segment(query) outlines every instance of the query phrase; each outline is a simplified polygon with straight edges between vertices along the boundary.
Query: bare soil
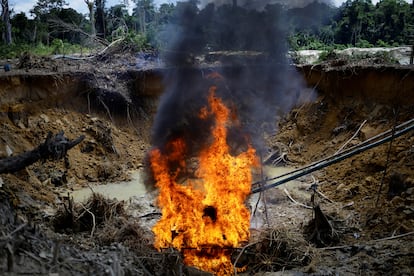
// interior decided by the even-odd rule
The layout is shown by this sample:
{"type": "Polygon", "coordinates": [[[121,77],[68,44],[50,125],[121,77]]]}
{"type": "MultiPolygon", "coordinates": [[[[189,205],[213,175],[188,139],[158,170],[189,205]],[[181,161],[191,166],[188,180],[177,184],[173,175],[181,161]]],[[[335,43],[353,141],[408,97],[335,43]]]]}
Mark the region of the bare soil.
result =
{"type": "MultiPolygon", "coordinates": [[[[44,141],[49,131],[56,133],[63,129],[68,138],[73,139],[82,134],[86,136],[83,142],[68,152],[70,166],[65,166],[64,161],[48,160],[38,162],[17,173],[0,175],[0,275],[36,274],[75,275],[202,275],[202,272],[183,266],[179,253],[173,250],[158,252],[152,247],[153,235],[150,229],[160,216],[159,211],[154,205],[156,191],[148,192],[144,197],[135,197],[127,202],[95,196],[84,204],[75,203],[68,196],[68,192],[93,184],[128,180],[132,171],[144,168],[146,154],[151,147],[150,140],[152,120],[159,95],[148,93],[143,110],[130,117],[127,113],[116,114],[103,105],[91,109],[84,97],[74,94],[66,94],[64,102],[57,100],[61,83],[68,89],[72,81],[61,81],[69,74],[92,74],[95,79],[95,88],[121,94],[127,103],[132,102],[128,81],[124,77],[132,70],[138,70],[136,56],[122,55],[99,60],[41,59],[30,57],[25,62],[12,60],[12,72],[0,73],[0,78],[6,83],[0,91],[0,158],[30,150],[44,141]],[[28,85],[23,80],[34,76],[47,75],[51,77],[33,85],[33,90],[21,88],[28,85]]],[[[281,275],[281,270],[288,275],[413,275],[414,260],[414,137],[412,132],[297,180],[292,184],[264,191],[260,204],[255,204],[258,194],[251,199],[256,225],[252,227],[250,243],[234,252],[234,260],[238,266],[247,265],[246,275],[281,275]],[[321,236],[315,240],[314,210],[305,207],[319,205],[331,228],[325,233],[319,228],[321,236]],[[316,183],[318,194],[310,187],[316,183]]],[[[404,91],[403,95],[379,89],[364,88],[361,96],[356,84],[336,90],[334,78],[347,81],[348,73],[357,69],[349,66],[342,68],[301,68],[310,86],[320,85],[323,89],[314,101],[296,107],[280,121],[278,132],[266,138],[267,146],[275,151],[283,148],[286,155],[285,169],[297,168],[332,155],[347,143],[347,147],[357,144],[400,123],[412,119],[414,112],[413,93],[406,84],[400,87],[393,83],[395,91],[404,91]],[[361,131],[349,141],[362,124],[361,131]]],[[[384,67],[370,65],[363,68],[374,86],[379,84],[372,74],[384,72],[384,67]]],[[[398,70],[412,70],[404,68],[387,66],[385,71],[395,74],[398,70]]],[[[140,71],[153,69],[143,58],[140,71]]],[[[265,168],[271,178],[278,169],[272,166],[265,168]]],[[[400,77],[401,82],[414,83],[413,79],[400,77]]],[[[154,85],[153,91],[159,91],[162,84],[154,85]]]]}

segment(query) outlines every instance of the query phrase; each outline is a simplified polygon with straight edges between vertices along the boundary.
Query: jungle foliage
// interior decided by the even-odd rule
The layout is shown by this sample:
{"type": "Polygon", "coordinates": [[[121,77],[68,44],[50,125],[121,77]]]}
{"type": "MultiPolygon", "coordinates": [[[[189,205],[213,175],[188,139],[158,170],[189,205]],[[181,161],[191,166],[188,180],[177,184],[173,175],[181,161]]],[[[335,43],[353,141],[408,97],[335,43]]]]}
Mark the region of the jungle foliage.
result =
{"type": "Polygon", "coordinates": [[[412,45],[414,36],[414,5],[402,0],[381,0],[375,5],[369,0],[348,0],[339,7],[335,7],[316,1],[302,8],[287,9],[278,4],[267,5],[261,10],[246,9],[237,5],[237,1],[227,5],[217,6],[210,4],[201,8],[198,0],[191,0],[186,2],[166,3],[156,6],[153,0],[133,0],[128,2],[132,9],[132,13],[128,13],[127,1],[108,8],[104,0],[89,0],[93,7],[93,13],[81,14],[72,8],[68,8],[66,0],[38,0],[30,12],[30,16],[24,13],[16,13],[8,8],[8,0],[1,0],[3,9],[0,27],[2,34],[2,41],[0,45],[0,56],[5,57],[18,56],[22,51],[33,50],[48,53],[60,52],[65,53],[85,48],[93,48],[101,44],[106,45],[122,36],[138,43],[138,48],[146,49],[150,48],[162,51],[169,47],[175,38],[174,33],[183,25],[193,24],[191,30],[194,39],[187,42],[197,45],[203,45],[204,49],[198,50],[245,50],[264,51],[271,47],[280,47],[280,41],[286,41],[286,47],[296,50],[301,49],[337,49],[351,46],[360,47],[412,45]],[[10,24],[12,40],[7,40],[7,28],[10,24]],[[3,16],[8,12],[10,16],[3,16]],[[95,17],[91,20],[90,15],[95,17]]]}

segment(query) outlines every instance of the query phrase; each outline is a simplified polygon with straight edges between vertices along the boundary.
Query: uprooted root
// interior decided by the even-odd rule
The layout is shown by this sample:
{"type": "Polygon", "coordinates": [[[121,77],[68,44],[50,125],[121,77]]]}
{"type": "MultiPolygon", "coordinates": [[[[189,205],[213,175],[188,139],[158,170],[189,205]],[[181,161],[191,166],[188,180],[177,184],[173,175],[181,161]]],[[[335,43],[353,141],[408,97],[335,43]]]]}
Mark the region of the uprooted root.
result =
{"type": "Polygon", "coordinates": [[[318,247],[330,246],[338,243],[340,239],[340,235],[338,231],[336,231],[328,216],[323,213],[319,205],[314,206],[314,217],[305,228],[305,234],[308,240],[315,244],[318,247]]]}
{"type": "Polygon", "coordinates": [[[113,244],[121,244],[133,252],[135,256],[137,256],[138,265],[144,273],[146,275],[189,275],[184,273],[188,268],[184,265],[181,253],[172,248],[161,251],[157,251],[153,246],[154,240],[152,233],[145,229],[137,222],[132,221],[123,217],[118,217],[111,220],[111,222],[104,225],[97,234],[96,237],[102,246],[113,244]]]}
{"type": "Polygon", "coordinates": [[[111,200],[97,193],[93,193],[92,195],[85,204],[75,204],[72,199],[68,196],[68,203],[63,203],[63,207],[58,210],[54,220],[54,226],[56,231],[69,231],[74,233],[87,231],[91,231],[91,237],[95,229],[99,226],[115,217],[124,215],[124,203],[116,200],[111,200]]]}
{"type": "Polygon", "coordinates": [[[296,267],[302,267],[309,264],[311,262],[313,255],[311,248],[299,233],[293,233],[286,229],[275,229],[271,228],[261,232],[257,238],[257,241],[250,244],[249,248],[240,253],[239,254],[238,263],[234,263],[238,268],[242,265],[247,265],[248,272],[253,273],[261,271],[273,272],[296,267]]]}
{"type": "Polygon", "coordinates": [[[266,165],[279,166],[283,166],[289,163],[288,154],[290,152],[289,147],[285,145],[282,143],[276,143],[273,148],[268,150],[268,154],[263,158],[263,163],[266,165]]]}

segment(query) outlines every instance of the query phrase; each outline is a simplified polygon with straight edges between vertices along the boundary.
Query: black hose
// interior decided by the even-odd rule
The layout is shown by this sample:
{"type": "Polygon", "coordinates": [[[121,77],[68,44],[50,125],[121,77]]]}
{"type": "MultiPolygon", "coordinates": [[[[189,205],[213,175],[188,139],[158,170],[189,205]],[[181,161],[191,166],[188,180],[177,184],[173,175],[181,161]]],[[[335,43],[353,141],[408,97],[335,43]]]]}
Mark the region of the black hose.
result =
{"type": "Polygon", "coordinates": [[[389,135],[377,141],[370,143],[369,142],[383,136],[388,133],[392,131],[392,130],[382,133],[367,140],[360,144],[349,149],[344,152],[330,157],[300,169],[294,171],[289,173],[284,174],[274,178],[266,180],[266,181],[278,179],[286,176],[290,176],[283,179],[270,184],[265,185],[258,188],[253,188],[251,193],[257,193],[278,186],[295,179],[326,167],[344,160],[352,156],[385,143],[406,133],[414,129],[414,124],[410,125],[414,120],[414,118],[396,127],[394,135],[389,135]],[[402,126],[406,126],[409,125],[410,126],[401,129],[402,126]]]}
{"type": "MultiPolygon", "coordinates": [[[[302,168],[297,169],[272,178],[265,179],[264,181],[267,182],[282,178],[288,175],[290,175],[308,168],[312,166],[321,162],[323,162],[351,151],[355,149],[363,146],[390,133],[392,133],[393,129],[390,129],[386,131],[376,135],[370,138],[359,144],[342,151],[342,153],[337,154],[312,163],[302,168]]],[[[395,130],[398,130],[402,128],[407,126],[410,127],[410,124],[414,123],[414,119],[405,122],[395,127],[395,130]]],[[[263,184],[263,181],[259,181],[252,184],[253,186],[263,184]]]]}

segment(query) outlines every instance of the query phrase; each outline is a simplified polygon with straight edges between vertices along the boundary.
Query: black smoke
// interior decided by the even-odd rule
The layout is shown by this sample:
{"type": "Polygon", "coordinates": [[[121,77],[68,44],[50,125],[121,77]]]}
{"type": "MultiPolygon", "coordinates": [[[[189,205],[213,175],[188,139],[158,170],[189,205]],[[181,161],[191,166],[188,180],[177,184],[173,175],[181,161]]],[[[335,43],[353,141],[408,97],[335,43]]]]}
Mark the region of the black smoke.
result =
{"type": "Polygon", "coordinates": [[[209,4],[209,3],[213,3],[218,6],[223,5],[237,5],[246,8],[259,10],[263,10],[266,5],[270,5],[277,4],[282,5],[285,9],[296,8],[302,8],[306,6],[315,2],[333,6],[333,1],[329,0],[258,0],[260,1],[254,0],[202,0],[198,2],[200,2],[200,6],[203,7],[209,4]]]}
{"type": "MultiPolygon", "coordinates": [[[[240,127],[229,128],[229,142],[235,154],[246,147],[246,142],[251,141],[257,149],[263,148],[263,132],[274,132],[277,128],[278,119],[291,109],[302,95],[305,87],[303,79],[291,64],[287,56],[288,47],[287,43],[286,10],[281,4],[265,4],[262,9],[255,9],[232,3],[225,4],[214,1],[199,9],[198,1],[177,2],[175,17],[164,33],[167,44],[163,57],[168,67],[167,73],[164,78],[166,90],[161,98],[153,129],[153,145],[161,149],[171,140],[177,137],[184,137],[189,147],[189,156],[196,155],[197,151],[211,140],[209,133],[214,121],[202,121],[198,116],[200,108],[207,105],[208,90],[211,85],[217,85],[217,93],[231,109],[236,112],[242,123],[240,127]],[[223,53],[218,64],[205,64],[199,59],[211,51],[223,53]],[[212,80],[206,77],[213,72],[218,72],[224,78],[212,80]]],[[[257,3],[261,1],[251,1],[257,3]]]]}

